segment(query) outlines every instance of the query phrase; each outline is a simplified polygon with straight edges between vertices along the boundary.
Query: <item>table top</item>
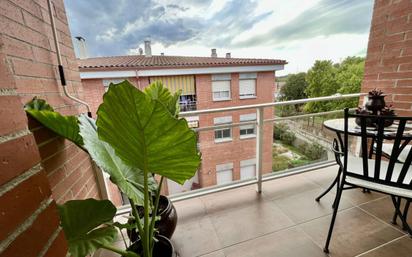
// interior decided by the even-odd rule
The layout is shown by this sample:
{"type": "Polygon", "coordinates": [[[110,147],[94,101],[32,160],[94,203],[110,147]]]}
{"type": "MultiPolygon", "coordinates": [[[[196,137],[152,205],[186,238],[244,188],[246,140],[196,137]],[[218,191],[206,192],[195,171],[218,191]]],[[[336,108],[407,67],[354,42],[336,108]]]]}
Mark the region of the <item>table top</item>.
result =
{"type": "MultiPolygon", "coordinates": [[[[334,119],[328,120],[323,123],[324,127],[335,132],[339,133],[343,133],[344,131],[344,118],[340,118],[338,119],[334,119]]],[[[348,121],[348,131],[349,135],[359,136],[361,135],[361,131],[360,126],[358,126],[355,122],[355,118],[349,118],[348,121]]],[[[398,127],[396,124],[394,124],[390,126],[385,128],[384,132],[385,138],[395,138],[398,127]]],[[[410,138],[412,138],[412,124],[407,124],[405,130],[404,136],[410,138]]],[[[376,128],[372,127],[368,127],[367,131],[369,136],[376,136],[377,133],[376,128]]]]}

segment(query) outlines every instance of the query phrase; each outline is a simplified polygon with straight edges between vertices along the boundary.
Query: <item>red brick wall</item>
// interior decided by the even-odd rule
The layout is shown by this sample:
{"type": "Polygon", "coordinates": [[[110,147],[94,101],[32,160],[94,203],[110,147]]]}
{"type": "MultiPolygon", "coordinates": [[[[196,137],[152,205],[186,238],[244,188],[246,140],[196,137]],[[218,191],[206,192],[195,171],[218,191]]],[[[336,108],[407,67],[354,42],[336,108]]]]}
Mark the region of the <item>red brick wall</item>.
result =
{"type": "MultiPolygon", "coordinates": [[[[228,142],[218,143],[214,143],[214,131],[205,131],[199,133],[200,148],[202,155],[202,165],[199,174],[199,181],[202,187],[216,185],[216,165],[228,163],[233,163],[233,179],[236,180],[240,179],[240,161],[256,158],[256,138],[240,139],[239,126],[232,129],[232,141],[228,142]]],[[[236,73],[232,74],[231,85],[231,101],[221,101],[217,102],[213,101],[212,96],[211,75],[196,75],[196,87],[198,103],[198,109],[205,109],[254,104],[272,102],[273,99],[275,80],[273,72],[259,72],[257,79],[256,88],[257,98],[253,99],[239,99],[239,74],[236,73]]],[[[263,169],[264,173],[270,173],[272,169],[272,143],[273,127],[271,123],[264,126],[264,142],[263,169]]],[[[254,110],[247,110],[243,111],[238,111],[223,113],[204,115],[200,115],[199,123],[199,127],[214,126],[214,117],[232,116],[233,123],[238,123],[241,114],[247,114],[257,112],[254,110]]],[[[266,108],[264,114],[264,119],[273,118],[273,108],[266,108]]]]}
{"type": "Polygon", "coordinates": [[[378,88],[391,95],[386,97],[387,102],[393,104],[398,114],[412,116],[412,1],[408,0],[376,0],[374,8],[366,61],[364,81],[362,87],[362,92],[367,92],[374,88],[378,88]]]}
{"type": "MultiPolygon", "coordinates": [[[[102,102],[104,92],[105,94],[105,89],[103,83],[103,79],[83,79],[82,81],[84,92],[84,98],[86,102],[90,104],[92,110],[92,114],[94,118],[95,117],[99,106],[102,102]]],[[[140,82],[141,88],[147,87],[148,83],[148,79],[144,77],[140,78],[140,82]]],[[[127,80],[136,86],[138,85],[138,81],[137,78],[128,78],[127,80]]]]}
{"type": "MultiPolygon", "coordinates": [[[[67,248],[62,231],[58,228],[59,220],[56,210],[56,203],[61,203],[69,199],[92,197],[100,198],[95,176],[88,155],[72,144],[49,131],[33,120],[28,120],[22,105],[35,96],[46,99],[56,110],[65,114],[77,114],[87,110],[63,96],[56,69],[56,58],[46,0],[25,1],[17,0],[0,0],[0,114],[1,118],[0,135],[0,256],[50,256],[57,257],[66,255],[67,248]]],[[[56,12],[56,20],[69,92],[80,98],[84,97],[73,50],[70,33],[64,8],[63,0],[53,0],[56,12]]]]}

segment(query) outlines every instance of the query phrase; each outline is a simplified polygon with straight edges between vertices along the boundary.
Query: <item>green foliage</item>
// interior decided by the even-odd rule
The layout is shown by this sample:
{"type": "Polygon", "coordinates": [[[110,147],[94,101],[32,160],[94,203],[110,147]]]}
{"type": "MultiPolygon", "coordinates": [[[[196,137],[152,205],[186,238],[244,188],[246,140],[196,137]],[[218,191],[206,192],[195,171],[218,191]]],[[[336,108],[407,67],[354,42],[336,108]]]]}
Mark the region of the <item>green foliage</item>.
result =
{"type": "MultiPolygon", "coordinates": [[[[308,72],[306,78],[308,85],[305,91],[308,97],[313,98],[313,97],[328,96],[338,93],[345,94],[356,93],[360,92],[361,83],[363,78],[364,66],[364,58],[358,57],[347,57],[345,60],[337,64],[333,64],[332,61],[316,61],[313,67],[308,72]]],[[[341,109],[347,107],[355,107],[358,103],[358,99],[355,98],[351,99],[347,99],[338,101],[320,102],[311,102],[306,104],[304,109],[308,112],[320,112],[341,109]]]]}
{"type": "Polygon", "coordinates": [[[36,97],[35,96],[32,100],[25,105],[25,110],[36,110],[40,111],[45,110],[50,111],[54,111],[54,110],[44,99],[40,99],[36,97]]]}
{"type": "MultiPolygon", "coordinates": [[[[143,205],[143,173],[140,169],[126,165],[115,153],[114,149],[107,143],[98,138],[97,129],[94,120],[83,115],[79,117],[80,125],[80,133],[83,138],[85,147],[92,158],[100,168],[109,174],[111,181],[119,187],[119,189],[137,204],[139,205],[143,205]]],[[[153,177],[149,177],[149,188],[151,192],[155,192],[157,186],[153,177]]]]}
{"type": "Polygon", "coordinates": [[[105,245],[111,245],[114,241],[117,235],[117,230],[113,227],[101,225],[112,221],[116,213],[116,207],[108,200],[103,200],[87,199],[85,200],[77,200],[69,201],[62,205],[58,206],[62,227],[69,246],[69,252],[74,257],[83,257],[94,252],[95,251],[105,245]]]}
{"type": "Polygon", "coordinates": [[[279,140],[280,140],[286,144],[291,145],[295,141],[296,137],[296,135],[292,132],[291,132],[289,127],[286,124],[282,123],[276,123],[274,126],[274,139],[279,140]]]}
{"type": "Polygon", "coordinates": [[[82,138],[79,134],[79,125],[76,116],[64,116],[59,113],[54,111],[52,107],[46,103],[46,101],[42,99],[35,98],[25,105],[25,111],[31,116],[42,124],[46,127],[54,132],[59,135],[73,142],[78,146],[82,147],[84,143],[82,138]]]}
{"type": "Polygon", "coordinates": [[[283,100],[293,100],[306,98],[306,95],[305,91],[307,86],[306,77],[306,73],[302,72],[297,74],[292,74],[287,77],[285,85],[281,88],[280,92],[282,101],[283,100]]]}
{"type": "Polygon", "coordinates": [[[304,144],[300,147],[305,155],[311,160],[318,160],[323,158],[326,154],[326,152],[324,148],[319,144],[315,142],[316,143],[308,144],[306,143],[304,144]]]}
{"type": "Polygon", "coordinates": [[[182,184],[188,179],[194,176],[200,162],[200,156],[197,151],[196,142],[196,134],[188,127],[187,122],[183,119],[178,119],[172,116],[170,112],[163,103],[142,92],[126,81],[116,85],[110,85],[108,92],[106,92],[103,98],[103,102],[98,109],[98,114],[97,125],[99,138],[107,142],[115,149],[116,155],[120,157],[125,163],[144,172],[149,172],[161,175],[178,183],[182,184]]]}
{"type": "Polygon", "coordinates": [[[279,171],[284,170],[289,168],[289,163],[290,159],[289,158],[285,156],[280,155],[278,156],[273,157],[272,164],[272,171],[279,171]]]}
{"type": "Polygon", "coordinates": [[[173,116],[177,117],[178,114],[180,109],[179,100],[180,94],[181,96],[181,91],[176,92],[175,94],[171,94],[171,92],[166,88],[163,85],[160,81],[156,81],[153,83],[148,87],[144,89],[144,93],[150,97],[154,100],[158,100],[160,102],[165,105],[165,106],[173,116]]]}

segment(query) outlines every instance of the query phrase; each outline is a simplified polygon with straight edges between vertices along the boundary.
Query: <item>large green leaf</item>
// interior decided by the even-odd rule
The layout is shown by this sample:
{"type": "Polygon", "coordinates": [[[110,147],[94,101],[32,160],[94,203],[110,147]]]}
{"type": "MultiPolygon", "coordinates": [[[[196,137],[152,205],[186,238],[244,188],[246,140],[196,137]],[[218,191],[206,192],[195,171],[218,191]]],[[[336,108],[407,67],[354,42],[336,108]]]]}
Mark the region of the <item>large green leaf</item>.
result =
{"type": "Polygon", "coordinates": [[[98,227],[105,223],[112,221],[116,213],[116,207],[108,200],[103,200],[88,199],[84,200],[75,200],[69,201],[62,205],[58,206],[62,227],[69,245],[69,252],[74,257],[83,257],[99,249],[103,244],[108,245],[112,244],[117,235],[117,230],[113,227],[98,227]]]}
{"type": "Polygon", "coordinates": [[[40,99],[34,99],[26,105],[25,108],[26,112],[38,121],[43,125],[57,134],[73,142],[79,146],[83,146],[83,140],[79,133],[79,127],[77,117],[73,116],[64,116],[59,113],[54,111],[44,100],[40,99]]]}
{"type": "Polygon", "coordinates": [[[99,106],[97,124],[99,138],[107,142],[114,148],[117,155],[130,166],[136,167],[142,170],[158,174],[170,179],[178,183],[182,184],[194,175],[200,163],[200,156],[197,151],[196,142],[196,134],[188,126],[186,120],[173,117],[167,108],[159,100],[153,100],[151,96],[147,95],[136,88],[128,82],[125,81],[116,85],[112,84],[104,95],[103,103],[99,106]]]}
{"type": "MultiPolygon", "coordinates": [[[[97,128],[94,120],[82,114],[79,119],[80,123],[80,133],[84,141],[84,146],[88,151],[90,155],[97,165],[110,175],[112,182],[116,184],[120,189],[124,193],[138,205],[143,205],[143,173],[139,168],[126,165],[120,158],[116,156],[114,149],[107,143],[99,139],[97,133],[97,128]]],[[[151,191],[155,191],[157,187],[155,180],[151,177],[149,180],[149,187],[151,191]]]]}
{"type": "Polygon", "coordinates": [[[144,89],[145,94],[152,98],[154,100],[158,100],[163,104],[164,104],[169,111],[173,116],[177,116],[179,112],[180,107],[179,103],[179,99],[181,92],[179,91],[174,94],[171,94],[171,93],[168,89],[163,86],[162,82],[158,81],[154,82],[144,89]]]}

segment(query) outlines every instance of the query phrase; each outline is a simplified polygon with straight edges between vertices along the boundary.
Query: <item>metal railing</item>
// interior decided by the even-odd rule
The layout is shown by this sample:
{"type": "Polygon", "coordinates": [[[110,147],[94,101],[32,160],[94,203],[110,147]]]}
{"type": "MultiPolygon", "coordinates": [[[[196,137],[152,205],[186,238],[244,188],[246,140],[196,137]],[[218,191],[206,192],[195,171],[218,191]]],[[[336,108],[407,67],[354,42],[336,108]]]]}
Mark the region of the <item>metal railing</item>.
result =
{"type": "Polygon", "coordinates": [[[196,102],[192,102],[194,101],[187,103],[180,102],[179,104],[180,106],[180,111],[183,112],[193,111],[197,110],[197,107],[196,102]]]}
{"type": "MultiPolygon", "coordinates": [[[[303,99],[277,102],[238,106],[182,112],[180,113],[180,117],[184,117],[197,116],[206,114],[226,112],[254,109],[256,112],[256,121],[251,121],[218,125],[198,128],[193,129],[198,132],[203,131],[209,131],[221,128],[232,128],[251,124],[256,125],[256,177],[252,179],[237,181],[227,184],[214,186],[176,194],[169,196],[172,201],[179,201],[213,193],[250,185],[256,184],[258,193],[262,193],[262,182],[271,180],[317,169],[333,165],[334,161],[325,161],[314,164],[306,165],[304,169],[300,168],[290,169],[285,172],[279,172],[263,177],[263,149],[264,123],[273,123],[280,120],[291,119],[337,113],[343,110],[299,115],[284,117],[275,117],[268,119],[264,119],[264,109],[280,106],[303,104],[310,102],[338,100],[349,98],[360,97],[367,94],[362,93],[342,95],[340,94],[329,96],[303,99]]],[[[124,206],[119,209],[118,213],[123,213],[130,207],[124,206]]]]}

